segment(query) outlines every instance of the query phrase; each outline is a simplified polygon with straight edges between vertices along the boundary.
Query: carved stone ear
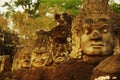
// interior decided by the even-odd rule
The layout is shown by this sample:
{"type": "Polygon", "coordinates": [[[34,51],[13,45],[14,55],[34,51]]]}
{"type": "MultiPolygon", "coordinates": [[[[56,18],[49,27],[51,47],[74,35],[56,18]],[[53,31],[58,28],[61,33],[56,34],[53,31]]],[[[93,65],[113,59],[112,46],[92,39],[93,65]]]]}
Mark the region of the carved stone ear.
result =
{"type": "MultiPolygon", "coordinates": [[[[81,49],[80,44],[81,46],[80,41],[80,37],[76,34],[78,33],[74,33],[72,36],[72,50],[70,54],[69,53],[69,58],[72,59],[80,59],[82,54],[81,51],[81,49]]],[[[73,32],[74,32],[74,31],[73,30],[73,32]]]]}
{"type": "Polygon", "coordinates": [[[114,51],[113,55],[120,54],[120,40],[118,36],[115,36],[114,39],[114,51]]]}

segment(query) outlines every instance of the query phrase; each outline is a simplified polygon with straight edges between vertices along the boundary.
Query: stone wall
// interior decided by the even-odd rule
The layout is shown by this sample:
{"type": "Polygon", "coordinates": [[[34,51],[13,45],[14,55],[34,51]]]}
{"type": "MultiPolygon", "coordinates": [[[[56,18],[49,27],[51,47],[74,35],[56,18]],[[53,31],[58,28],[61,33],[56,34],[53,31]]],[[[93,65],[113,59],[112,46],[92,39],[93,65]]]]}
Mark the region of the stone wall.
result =
{"type": "Polygon", "coordinates": [[[12,57],[8,55],[2,55],[4,56],[0,56],[0,73],[8,71],[11,71],[12,65],[11,66],[12,62],[12,57]]]}

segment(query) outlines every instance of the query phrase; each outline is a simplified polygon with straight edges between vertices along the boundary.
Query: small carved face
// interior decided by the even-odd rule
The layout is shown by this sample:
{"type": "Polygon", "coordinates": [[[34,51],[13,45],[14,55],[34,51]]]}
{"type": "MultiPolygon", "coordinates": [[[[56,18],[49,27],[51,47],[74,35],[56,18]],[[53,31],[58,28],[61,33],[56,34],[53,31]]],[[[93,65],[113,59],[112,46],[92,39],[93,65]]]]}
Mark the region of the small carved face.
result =
{"type": "Polygon", "coordinates": [[[86,18],[83,22],[83,34],[81,36],[81,48],[83,52],[84,53],[88,55],[108,55],[112,53],[113,49],[113,35],[110,23],[109,24],[109,20],[105,15],[101,16],[103,15],[90,15],[90,16],[86,18]]]}
{"type": "Polygon", "coordinates": [[[46,61],[48,57],[49,56],[44,53],[41,54],[37,53],[39,54],[34,54],[36,55],[33,59],[32,63],[32,67],[37,67],[44,66],[46,61]]]}
{"type": "Polygon", "coordinates": [[[22,55],[19,60],[19,64],[20,68],[29,68],[30,66],[30,55],[26,54],[24,55],[22,55]]]}
{"type": "Polygon", "coordinates": [[[41,49],[35,48],[31,55],[31,66],[33,67],[37,67],[44,66],[47,59],[48,59],[49,55],[48,54],[50,53],[45,52],[45,48],[43,46],[41,49]]]}

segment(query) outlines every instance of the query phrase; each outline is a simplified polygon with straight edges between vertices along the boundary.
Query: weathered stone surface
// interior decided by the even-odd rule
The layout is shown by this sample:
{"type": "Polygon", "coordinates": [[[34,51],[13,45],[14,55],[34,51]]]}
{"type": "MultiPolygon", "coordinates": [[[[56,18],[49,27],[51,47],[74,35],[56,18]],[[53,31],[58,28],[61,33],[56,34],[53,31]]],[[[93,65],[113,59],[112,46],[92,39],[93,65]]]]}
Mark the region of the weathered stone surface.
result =
{"type": "Polygon", "coordinates": [[[11,71],[7,71],[7,72],[0,73],[0,80],[11,80],[12,72],[11,71]]]}
{"type": "MultiPolygon", "coordinates": [[[[119,53],[120,49],[118,46],[120,46],[120,45],[119,41],[115,41],[118,39],[118,36],[120,28],[119,26],[120,24],[118,23],[120,19],[120,16],[111,10],[109,7],[107,0],[106,1],[102,0],[85,0],[84,3],[84,5],[81,11],[80,10],[80,14],[74,18],[72,25],[71,32],[72,30],[72,51],[70,55],[72,58],[72,55],[74,59],[75,58],[74,54],[75,56],[76,54],[76,58],[80,58],[83,56],[81,56],[82,54],[81,45],[82,47],[81,42],[81,36],[83,33],[85,29],[85,28],[82,27],[84,26],[88,26],[84,24],[86,23],[85,21],[88,17],[88,19],[92,18],[96,19],[96,22],[100,17],[105,18],[110,20],[108,21],[112,24],[110,24],[112,27],[111,26],[113,34],[111,35],[115,34],[116,39],[114,39],[114,53],[119,53]],[[104,4],[104,8],[103,6],[104,4]]],[[[99,26],[101,25],[96,23],[97,26],[99,26]]],[[[91,26],[92,28],[92,24],[91,22],[91,26]]],[[[85,39],[88,37],[84,38],[85,39]]]]}
{"type": "Polygon", "coordinates": [[[69,54],[71,51],[71,22],[74,16],[70,15],[66,13],[61,14],[63,15],[57,14],[55,15],[55,19],[59,24],[51,30],[49,31],[47,31],[41,30],[37,32],[38,38],[39,39],[37,39],[35,44],[36,46],[32,52],[31,57],[31,67],[49,66],[53,64],[51,63],[59,63],[63,61],[65,61],[69,59],[69,54]]]}
{"type": "Polygon", "coordinates": [[[92,56],[84,55],[82,59],[84,62],[91,64],[96,64],[100,63],[100,62],[110,56],[93,56],[95,57],[92,56]]]}
{"type": "Polygon", "coordinates": [[[106,59],[100,62],[100,64],[95,67],[93,71],[92,79],[95,79],[96,77],[96,80],[103,77],[103,78],[107,78],[105,79],[109,78],[109,80],[111,79],[114,80],[119,80],[120,78],[120,54],[119,54],[117,55],[116,55],[109,57],[106,59]],[[107,76],[109,77],[104,77],[107,76]]]}
{"type": "Polygon", "coordinates": [[[4,60],[3,56],[0,56],[0,73],[3,71],[4,67],[4,60]]]}
{"type": "Polygon", "coordinates": [[[60,24],[51,30],[51,34],[50,35],[53,40],[53,50],[52,48],[53,53],[52,55],[53,57],[53,62],[57,63],[61,63],[60,62],[68,60],[69,56],[70,51],[71,53],[71,23],[74,16],[67,14],[68,13],[64,13],[60,16],[62,16],[62,19],[61,18],[57,18],[57,20],[63,20],[64,20],[64,24],[60,24]]]}
{"type": "Polygon", "coordinates": [[[52,48],[52,52],[53,62],[57,63],[61,63],[60,62],[68,60],[69,57],[68,56],[71,50],[71,40],[67,40],[71,38],[71,30],[70,32],[71,26],[68,24],[64,25],[65,26],[61,25],[60,25],[56,27],[51,30],[51,38],[53,39],[52,46],[53,44],[52,48]]]}
{"type": "Polygon", "coordinates": [[[93,68],[97,65],[85,63],[84,61],[80,60],[69,60],[71,61],[63,62],[57,65],[56,69],[55,67],[55,72],[52,80],[90,80],[91,75],[93,68]]]}
{"type": "Polygon", "coordinates": [[[53,72],[54,70],[54,66],[53,68],[51,67],[38,67],[40,68],[30,69],[18,69],[18,70],[13,72],[11,79],[16,80],[52,80],[53,72]]]}
{"type": "Polygon", "coordinates": [[[32,51],[31,56],[30,64],[32,68],[36,68],[42,66],[51,65],[52,61],[52,56],[51,58],[50,52],[46,51],[47,50],[43,47],[39,48],[41,49],[37,48],[36,48],[32,51]]]}
{"type": "Polygon", "coordinates": [[[19,53],[15,55],[13,60],[12,67],[12,71],[14,71],[18,69],[25,68],[30,68],[30,61],[31,57],[30,54],[32,53],[27,53],[24,51],[20,51],[19,53]]]}
{"type": "Polygon", "coordinates": [[[6,72],[7,71],[11,71],[12,63],[12,57],[11,57],[8,55],[2,55],[4,56],[0,56],[0,73],[6,72]]]}
{"type": "Polygon", "coordinates": [[[120,61],[120,55],[116,55],[109,57],[101,62],[100,63],[94,70],[98,70],[102,72],[109,73],[111,73],[120,72],[120,63],[119,65],[120,61]]]}
{"type": "Polygon", "coordinates": [[[13,73],[12,78],[14,80],[42,80],[43,71],[38,69],[36,70],[32,69],[34,70],[30,69],[19,69],[13,73]]]}

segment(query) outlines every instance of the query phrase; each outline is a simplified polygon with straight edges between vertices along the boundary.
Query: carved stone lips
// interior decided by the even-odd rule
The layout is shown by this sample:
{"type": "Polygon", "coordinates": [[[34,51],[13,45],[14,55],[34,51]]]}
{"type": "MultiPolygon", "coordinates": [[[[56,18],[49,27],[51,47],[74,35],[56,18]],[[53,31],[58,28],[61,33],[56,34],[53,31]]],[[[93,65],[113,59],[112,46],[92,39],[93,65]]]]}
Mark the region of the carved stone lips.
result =
{"type": "Polygon", "coordinates": [[[103,46],[103,44],[91,44],[91,46],[103,46]]]}
{"type": "Polygon", "coordinates": [[[105,46],[102,44],[91,44],[91,46],[95,48],[99,48],[105,46]]]}

